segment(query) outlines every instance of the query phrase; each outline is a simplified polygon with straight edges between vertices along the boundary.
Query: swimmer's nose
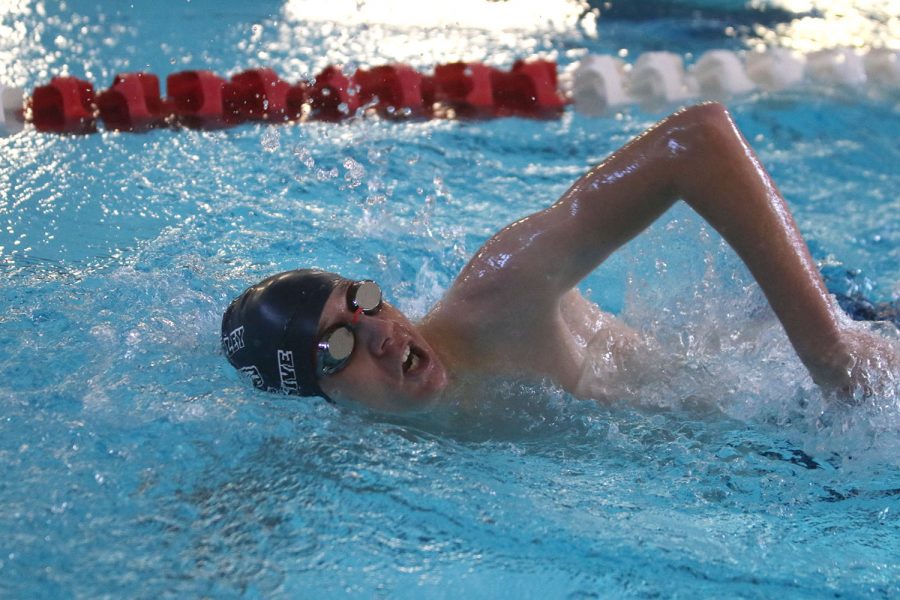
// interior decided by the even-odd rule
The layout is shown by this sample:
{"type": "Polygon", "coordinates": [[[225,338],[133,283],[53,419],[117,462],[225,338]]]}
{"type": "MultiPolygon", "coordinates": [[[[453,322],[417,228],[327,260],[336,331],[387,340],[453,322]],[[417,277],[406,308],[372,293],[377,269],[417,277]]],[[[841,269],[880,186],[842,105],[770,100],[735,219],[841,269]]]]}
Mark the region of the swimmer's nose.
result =
{"type": "Polygon", "coordinates": [[[364,316],[357,323],[356,328],[357,334],[365,346],[373,356],[380,357],[389,353],[392,349],[397,338],[395,334],[393,322],[372,316],[364,316]]]}

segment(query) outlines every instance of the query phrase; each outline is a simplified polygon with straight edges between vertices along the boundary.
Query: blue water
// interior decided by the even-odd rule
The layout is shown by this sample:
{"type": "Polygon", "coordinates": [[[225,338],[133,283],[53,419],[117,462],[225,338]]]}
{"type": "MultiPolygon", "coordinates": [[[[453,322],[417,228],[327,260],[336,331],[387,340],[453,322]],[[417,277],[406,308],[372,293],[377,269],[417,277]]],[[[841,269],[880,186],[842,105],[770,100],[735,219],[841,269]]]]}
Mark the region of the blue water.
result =
{"type": "MultiPolygon", "coordinates": [[[[591,297],[690,357],[683,375],[647,393],[639,407],[579,402],[551,387],[498,382],[496,394],[469,411],[455,406],[426,417],[387,417],[255,392],[226,364],[217,341],[221,310],[248,284],[279,270],[309,265],[377,279],[401,308],[419,317],[448,285],[469,254],[501,225],[550,203],[584,170],[662,116],[630,107],[609,118],[588,119],[569,111],[559,120],[428,121],[390,122],[361,117],[344,124],[249,125],[217,132],[159,130],[142,135],[105,133],[81,137],[42,135],[29,129],[0,139],[0,594],[11,598],[102,597],[593,597],[890,598],[900,593],[900,398],[888,396],[854,408],[827,406],[806,375],[749,276],[718,238],[685,209],[678,207],[584,282],[591,297]]],[[[565,65],[585,49],[600,52],[665,48],[693,56],[711,47],[741,48],[753,31],[726,34],[723,14],[652,10],[646,19],[601,18],[597,39],[576,24],[564,31],[500,32],[307,22],[277,2],[236,3],[202,2],[97,6],[87,1],[54,5],[25,1],[0,11],[0,80],[30,88],[64,69],[105,87],[117,71],[147,69],[162,76],[181,68],[209,68],[221,73],[267,64],[294,80],[348,54],[361,64],[406,60],[421,68],[458,56],[435,57],[428,40],[437,37],[508,67],[513,58],[549,51],[565,65]]],[[[900,287],[899,119],[895,100],[875,93],[805,87],[793,91],[734,99],[728,106],[785,194],[833,288],[857,286],[874,300],[896,300],[900,287]]]]}

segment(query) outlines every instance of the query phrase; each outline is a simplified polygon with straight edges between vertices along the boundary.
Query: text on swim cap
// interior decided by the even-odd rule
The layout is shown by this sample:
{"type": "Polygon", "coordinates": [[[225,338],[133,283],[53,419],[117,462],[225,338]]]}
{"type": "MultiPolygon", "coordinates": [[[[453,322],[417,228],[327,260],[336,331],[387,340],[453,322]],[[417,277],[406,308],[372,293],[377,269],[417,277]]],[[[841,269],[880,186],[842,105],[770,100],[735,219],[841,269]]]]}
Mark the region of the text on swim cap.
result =
{"type": "Polygon", "coordinates": [[[239,350],[244,348],[244,327],[240,326],[222,338],[222,343],[228,357],[230,357],[239,350]]]}
{"type": "Polygon", "coordinates": [[[294,365],[294,360],[292,351],[278,350],[277,353],[279,373],[282,389],[292,391],[298,391],[298,387],[294,365]]]}
{"type": "Polygon", "coordinates": [[[253,386],[260,389],[265,389],[265,384],[263,378],[258,369],[254,364],[240,369],[239,370],[244,376],[249,377],[253,386]]]}

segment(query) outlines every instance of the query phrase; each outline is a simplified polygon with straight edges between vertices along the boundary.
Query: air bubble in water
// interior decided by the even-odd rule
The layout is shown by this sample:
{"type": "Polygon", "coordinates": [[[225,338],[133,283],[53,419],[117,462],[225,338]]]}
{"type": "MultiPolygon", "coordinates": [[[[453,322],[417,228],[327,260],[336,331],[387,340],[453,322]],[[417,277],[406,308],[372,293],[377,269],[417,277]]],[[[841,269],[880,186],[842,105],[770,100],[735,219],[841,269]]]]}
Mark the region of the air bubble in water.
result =
{"type": "Polygon", "coordinates": [[[338,172],[337,168],[333,168],[328,170],[320,168],[316,170],[316,179],[319,181],[324,181],[338,177],[338,172]]]}
{"type": "Polygon", "coordinates": [[[447,190],[442,177],[438,174],[435,174],[433,178],[433,183],[435,191],[438,197],[444,197],[448,195],[447,190]]]}
{"type": "Polygon", "coordinates": [[[310,150],[300,145],[298,145],[294,148],[293,153],[297,160],[305,166],[310,169],[315,166],[315,161],[310,150]]]}
{"type": "Polygon", "coordinates": [[[261,144],[264,150],[268,152],[276,152],[280,147],[280,134],[277,128],[268,128],[263,134],[261,138],[261,144]]]}
{"type": "Polygon", "coordinates": [[[365,174],[365,169],[361,164],[350,157],[348,157],[343,161],[343,166],[346,170],[344,177],[344,179],[347,183],[348,187],[353,188],[357,187],[360,185],[365,174]]]}

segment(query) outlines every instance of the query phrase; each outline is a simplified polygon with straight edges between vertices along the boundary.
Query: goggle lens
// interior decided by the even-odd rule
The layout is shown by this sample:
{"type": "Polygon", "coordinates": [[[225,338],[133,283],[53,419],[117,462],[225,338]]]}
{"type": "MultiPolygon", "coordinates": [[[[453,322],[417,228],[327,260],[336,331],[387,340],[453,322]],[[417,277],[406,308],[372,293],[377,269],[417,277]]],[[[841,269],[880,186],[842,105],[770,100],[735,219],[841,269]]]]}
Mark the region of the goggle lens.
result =
{"type": "Polygon", "coordinates": [[[373,314],[380,309],[382,302],[382,292],[378,284],[370,280],[365,280],[352,285],[348,292],[348,306],[352,310],[362,309],[365,314],[373,314]]]}
{"type": "Polygon", "coordinates": [[[355,346],[355,337],[352,332],[345,325],[329,333],[323,341],[325,346],[324,349],[328,356],[328,362],[334,363],[338,362],[345,361],[350,357],[355,346]]]}

